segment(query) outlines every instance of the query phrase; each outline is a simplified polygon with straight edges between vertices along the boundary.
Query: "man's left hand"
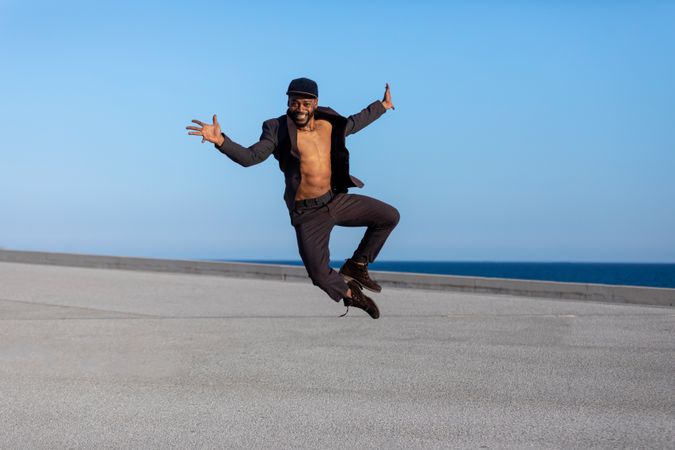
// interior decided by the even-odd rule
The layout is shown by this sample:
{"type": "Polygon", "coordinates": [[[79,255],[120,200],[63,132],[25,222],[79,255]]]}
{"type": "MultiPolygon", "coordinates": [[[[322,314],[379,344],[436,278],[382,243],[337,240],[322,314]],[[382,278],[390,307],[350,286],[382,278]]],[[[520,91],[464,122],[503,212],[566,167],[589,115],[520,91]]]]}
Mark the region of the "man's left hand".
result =
{"type": "Polygon", "coordinates": [[[389,85],[390,84],[386,83],[385,88],[385,92],[384,97],[382,101],[382,104],[385,108],[385,110],[391,109],[395,109],[391,99],[391,95],[389,85]]]}

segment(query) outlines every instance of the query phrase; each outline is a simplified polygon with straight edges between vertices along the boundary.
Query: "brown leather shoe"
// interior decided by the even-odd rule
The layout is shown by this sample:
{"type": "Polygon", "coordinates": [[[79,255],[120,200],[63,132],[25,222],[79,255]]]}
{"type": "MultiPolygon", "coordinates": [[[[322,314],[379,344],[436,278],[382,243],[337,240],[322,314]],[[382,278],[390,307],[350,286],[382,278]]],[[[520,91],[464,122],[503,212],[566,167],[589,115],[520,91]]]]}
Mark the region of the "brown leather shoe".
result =
{"type": "Polygon", "coordinates": [[[347,310],[342,316],[346,315],[349,309],[349,305],[363,310],[369,314],[374,319],[378,319],[380,314],[377,306],[373,300],[362,292],[358,284],[354,281],[350,281],[347,283],[351,291],[352,298],[344,297],[343,300],[347,310]]]}
{"type": "Polygon", "coordinates": [[[339,272],[346,281],[355,280],[360,286],[373,292],[379,293],[382,289],[380,285],[369,277],[367,264],[361,265],[358,264],[351,259],[347,259],[341,268],[339,272]]]}

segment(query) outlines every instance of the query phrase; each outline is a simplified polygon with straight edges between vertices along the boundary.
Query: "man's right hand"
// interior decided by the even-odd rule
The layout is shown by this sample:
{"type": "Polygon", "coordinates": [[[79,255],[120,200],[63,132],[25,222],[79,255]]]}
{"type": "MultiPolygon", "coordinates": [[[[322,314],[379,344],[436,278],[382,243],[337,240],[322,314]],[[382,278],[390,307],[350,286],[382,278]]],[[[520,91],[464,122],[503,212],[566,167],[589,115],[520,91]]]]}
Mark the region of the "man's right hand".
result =
{"type": "Polygon", "coordinates": [[[194,131],[187,132],[190,135],[202,136],[202,143],[208,141],[220,146],[224,143],[224,138],[221,133],[221,129],[216,116],[214,113],[213,118],[213,124],[207,124],[197,120],[191,120],[200,127],[192,126],[187,126],[186,129],[194,131]]]}

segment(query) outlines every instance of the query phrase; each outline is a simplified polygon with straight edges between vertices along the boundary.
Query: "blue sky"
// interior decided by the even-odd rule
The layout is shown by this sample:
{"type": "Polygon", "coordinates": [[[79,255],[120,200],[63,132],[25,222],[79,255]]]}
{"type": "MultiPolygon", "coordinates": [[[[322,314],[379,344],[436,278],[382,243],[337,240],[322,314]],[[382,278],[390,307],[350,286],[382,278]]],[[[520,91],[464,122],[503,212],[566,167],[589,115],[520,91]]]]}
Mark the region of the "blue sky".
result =
{"type": "MultiPolygon", "coordinates": [[[[283,199],[283,177],[274,158],[245,169],[184,132],[191,119],[208,120],[215,112],[226,134],[246,146],[258,140],[262,121],[285,113],[285,91],[290,79],[304,75],[319,82],[320,103],[349,116],[383,95],[385,82],[390,82],[395,109],[349,140],[352,173],[367,184],[354,192],[379,198],[399,208],[401,221],[380,254],[379,260],[574,261],[675,262],[675,2],[561,2],[316,2],[54,2],[0,1],[0,248],[179,258],[298,259],[295,237],[283,199]]],[[[349,257],[365,229],[336,228],[331,238],[331,258],[349,257]]]]}

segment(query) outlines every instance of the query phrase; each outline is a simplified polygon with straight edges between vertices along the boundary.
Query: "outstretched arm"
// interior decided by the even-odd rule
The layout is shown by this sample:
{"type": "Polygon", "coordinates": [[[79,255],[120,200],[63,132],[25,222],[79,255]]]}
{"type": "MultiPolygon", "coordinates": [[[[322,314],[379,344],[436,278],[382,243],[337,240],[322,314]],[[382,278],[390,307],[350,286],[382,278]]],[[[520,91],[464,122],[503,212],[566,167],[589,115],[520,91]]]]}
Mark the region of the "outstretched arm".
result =
{"type": "Polygon", "coordinates": [[[259,142],[258,142],[247,148],[233,141],[222,132],[215,114],[213,117],[213,124],[204,123],[198,120],[191,120],[198,126],[187,126],[186,129],[191,130],[188,134],[193,135],[202,136],[202,143],[207,141],[213,143],[217,149],[235,162],[245,167],[257,164],[263,161],[272,154],[277,145],[276,140],[276,130],[273,121],[267,121],[263,123],[263,130],[259,142]]]}
{"type": "Polygon", "coordinates": [[[390,89],[388,83],[386,83],[384,97],[382,101],[376,101],[372,103],[367,107],[358,113],[350,116],[347,118],[348,122],[345,132],[345,136],[355,133],[359,131],[380,117],[389,109],[395,109],[391,99],[390,89]]]}

